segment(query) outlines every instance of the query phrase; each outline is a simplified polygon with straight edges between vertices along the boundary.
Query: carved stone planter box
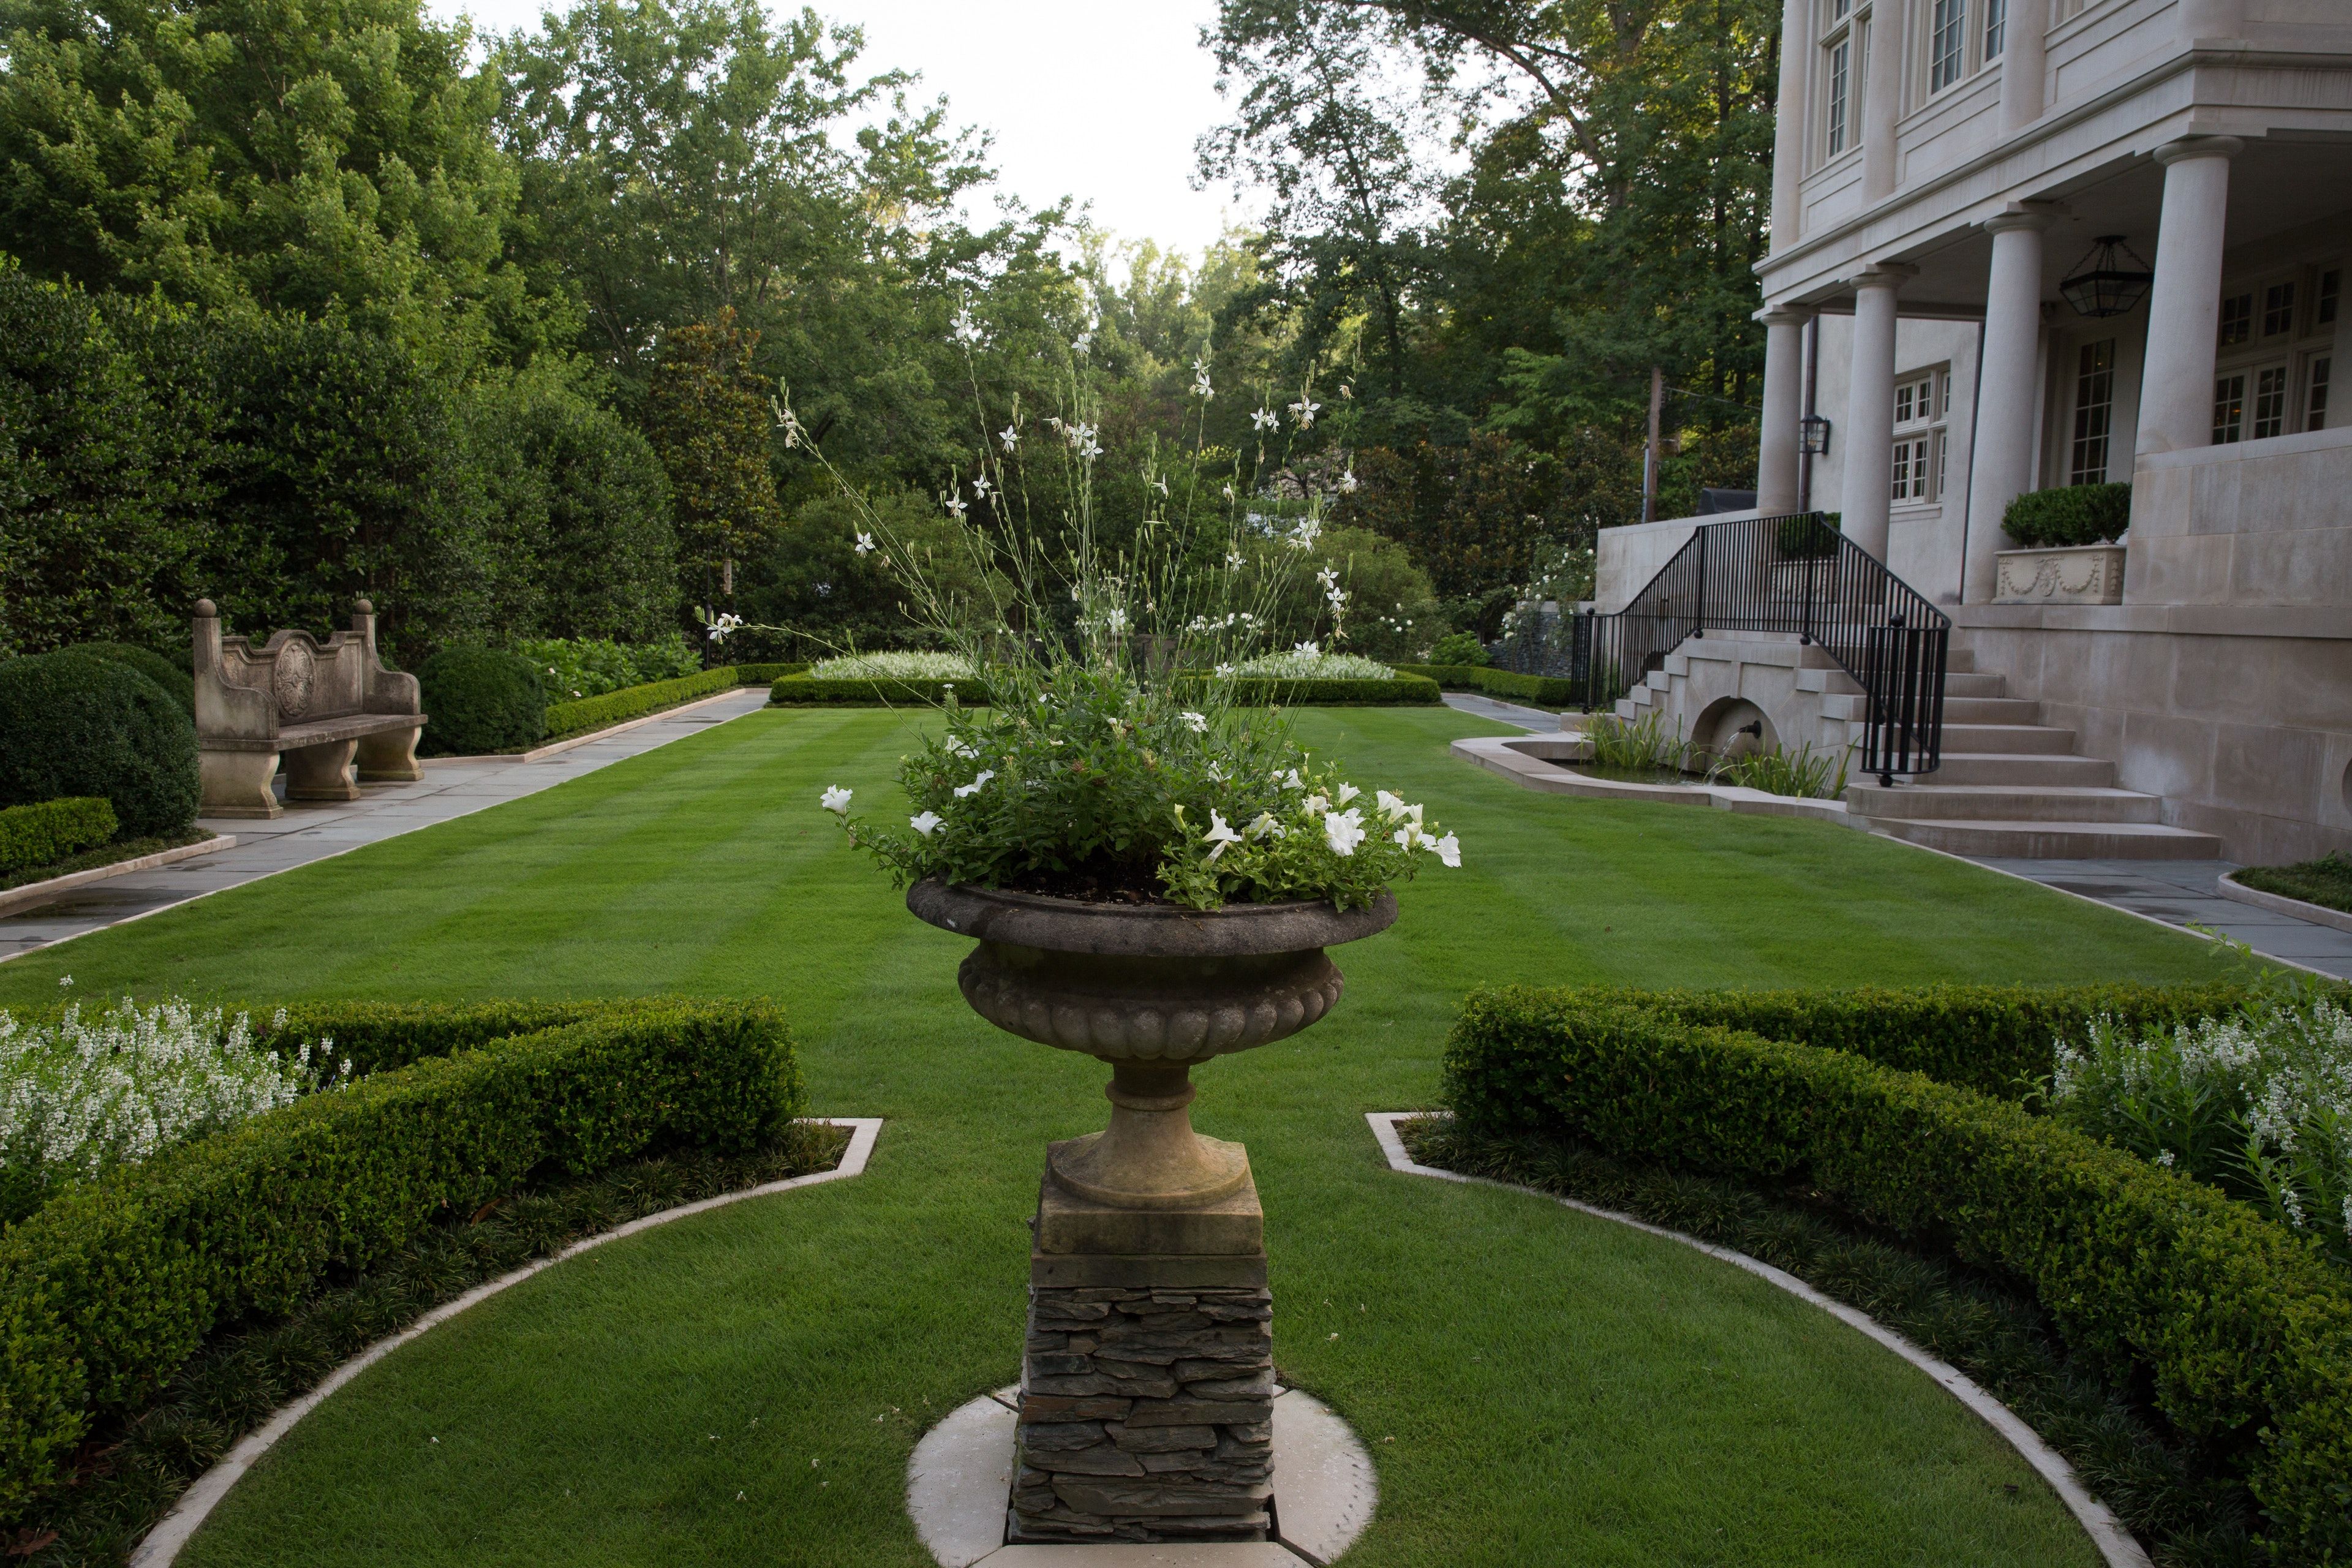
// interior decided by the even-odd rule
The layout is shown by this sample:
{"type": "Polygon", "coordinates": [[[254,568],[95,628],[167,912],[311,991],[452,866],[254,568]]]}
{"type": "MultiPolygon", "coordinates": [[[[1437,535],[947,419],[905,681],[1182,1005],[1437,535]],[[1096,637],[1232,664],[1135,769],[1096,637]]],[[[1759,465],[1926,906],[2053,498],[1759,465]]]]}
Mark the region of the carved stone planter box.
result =
{"type": "Polygon", "coordinates": [[[2121,603],[2126,549],[2119,543],[1999,552],[1996,602],[2006,604],[2045,604],[2110,605],[2121,603]]]}
{"type": "Polygon", "coordinates": [[[1261,1207],[1244,1147],[1195,1134],[1189,1119],[1193,1065],[1287,1037],[1320,1019],[1340,997],[1342,977],[1323,949],[1375,934],[1397,917],[1392,895],[1345,914],[1320,901],[1199,911],[1165,906],[1102,905],[924,881],[908,891],[908,909],[928,922],[976,941],[958,976],[969,1005],[997,1027],[1042,1044],[1093,1056],[1112,1067],[1107,1131],[1051,1144],[1033,1235],[1031,1298],[1018,1425],[1019,1457],[1006,1515],[1008,1542],[1265,1541],[1274,1495],[1272,1320],[1261,1207]]]}

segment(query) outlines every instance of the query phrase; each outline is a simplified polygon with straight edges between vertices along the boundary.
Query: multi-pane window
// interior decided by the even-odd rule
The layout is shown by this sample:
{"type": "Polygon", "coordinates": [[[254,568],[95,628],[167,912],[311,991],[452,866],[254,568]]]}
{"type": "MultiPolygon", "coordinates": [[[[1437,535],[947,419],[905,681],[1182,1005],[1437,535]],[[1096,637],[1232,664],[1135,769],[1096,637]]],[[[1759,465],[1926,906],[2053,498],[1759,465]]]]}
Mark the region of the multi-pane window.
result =
{"type": "Polygon", "coordinates": [[[1967,0],[1934,0],[1929,36],[1929,89],[1936,92],[1959,80],[1967,71],[1967,0]]]}
{"type": "Polygon", "coordinates": [[[1890,496],[1895,504],[1934,501],[1941,493],[1945,451],[1943,423],[1948,410],[1948,377],[1945,371],[1938,369],[1913,374],[1899,380],[1895,392],[1895,438],[1892,451],[1890,496]]]}
{"type": "Polygon", "coordinates": [[[2116,340],[2110,339],[2081,345],[2078,353],[2070,485],[2105,483],[2109,468],[2114,405],[2116,340]]]}
{"type": "Polygon", "coordinates": [[[2219,336],[2220,347],[2228,347],[2247,342],[2251,336],[2254,296],[2250,291],[2223,298],[2221,304],[2219,336]]]}
{"type": "Polygon", "coordinates": [[[2264,366],[2254,372],[2254,385],[2250,439],[2263,439],[2284,434],[2286,427],[2289,380],[2285,365],[2264,366]]]}
{"type": "Polygon", "coordinates": [[[2315,324],[2323,326],[2333,325],[2337,320],[2342,277],[2341,268],[2324,270],[2320,276],[2316,292],[2315,324]]]}
{"type": "Polygon", "coordinates": [[[2306,374],[2305,429],[2309,432],[2326,428],[2326,416],[2333,355],[2315,355],[2309,362],[2306,374]]]}
{"type": "Polygon", "coordinates": [[[1988,63],[1999,58],[2002,52],[2005,41],[2005,26],[2008,0],[1985,0],[1984,10],[1985,20],[1984,26],[1983,58],[1988,63]]]}
{"type": "Polygon", "coordinates": [[[2263,335],[2269,338],[2292,332],[2294,323],[2295,288],[2292,281],[2272,285],[2265,289],[2263,317],[2263,335]]]}
{"type": "Polygon", "coordinates": [[[2213,428],[2213,444],[2237,443],[2243,438],[2247,375],[2243,373],[2231,373],[2217,377],[2215,386],[2213,428]]]}
{"type": "Polygon", "coordinates": [[[1823,121],[1825,155],[1833,157],[1843,153],[1858,141],[1864,65],[1868,23],[1868,7],[1857,7],[1852,0],[1824,0],[1829,13],[1823,44],[1823,77],[1826,93],[1823,121]]]}

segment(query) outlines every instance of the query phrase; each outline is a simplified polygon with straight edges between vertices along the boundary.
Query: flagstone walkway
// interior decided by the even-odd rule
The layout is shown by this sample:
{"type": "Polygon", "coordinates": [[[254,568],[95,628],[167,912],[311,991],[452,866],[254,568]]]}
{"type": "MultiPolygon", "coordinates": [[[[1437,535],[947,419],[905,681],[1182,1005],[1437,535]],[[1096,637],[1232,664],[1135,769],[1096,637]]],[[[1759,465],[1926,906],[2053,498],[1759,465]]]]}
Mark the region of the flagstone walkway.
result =
{"type": "Polygon", "coordinates": [[[680,709],[636,727],[533,763],[514,759],[428,759],[423,781],[364,786],[363,799],[347,804],[291,805],[281,817],[266,821],[202,818],[198,826],[237,838],[228,850],[65,890],[55,899],[0,917],[0,961],[283,871],[545,790],[763,707],[766,689],[753,688],[680,709]]]}

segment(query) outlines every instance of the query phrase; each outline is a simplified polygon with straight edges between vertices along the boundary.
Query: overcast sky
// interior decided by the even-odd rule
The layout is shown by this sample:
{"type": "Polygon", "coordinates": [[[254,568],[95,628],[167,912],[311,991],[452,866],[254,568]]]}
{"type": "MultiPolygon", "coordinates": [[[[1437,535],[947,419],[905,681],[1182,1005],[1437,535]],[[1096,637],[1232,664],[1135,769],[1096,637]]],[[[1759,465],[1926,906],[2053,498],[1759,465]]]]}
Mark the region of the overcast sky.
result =
{"type": "MultiPolygon", "coordinates": [[[[1192,253],[1215,239],[1226,216],[1244,222],[1254,209],[1237,205],[1229,186],[1198,193],[1191,188],[1194,138],[1226,116],[1210,55],[1199,47],[1199,29],[1215,17],[1213,0],[821,0],[819,14],[866,29],[866,66],[919,72],[919,98],[947,97],[953,122],[981,126],[994,135],[992,156],[1004,189],[1035,207],[1068,194],[1089,205],[1094,222],[1124,238],[1150,238],[1192,253]]],[[[543,0],[427,0],[428,8],[446,18],[469,12],[480,27],[501,33],[537,23],[543,0]]],[[[984,193],[973,218],[988,217],[984,193]]]]}

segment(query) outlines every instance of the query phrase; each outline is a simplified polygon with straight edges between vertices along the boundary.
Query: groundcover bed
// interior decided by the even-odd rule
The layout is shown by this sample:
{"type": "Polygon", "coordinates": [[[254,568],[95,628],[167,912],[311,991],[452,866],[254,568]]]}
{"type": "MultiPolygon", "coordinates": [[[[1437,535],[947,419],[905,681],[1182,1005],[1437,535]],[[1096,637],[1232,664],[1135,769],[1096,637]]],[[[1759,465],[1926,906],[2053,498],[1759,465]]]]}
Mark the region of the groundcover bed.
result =
{"type": "MultiPolygon", "coordinates": [[[[924,1563],[901,1505],[908,1452],[933,1419],[1014,1374],[1024,1304],[1026,1231],[1045,1143],[1101,1124],[1099,1067],[998,1034],[963,1006],[952,977],[965,943],[914,921],[816,807],[830,784],[881,803],[919,714],[767,710],[535,796],[0,966],[0,1004],[47,1005],[69,972],[80,994],[170,992],[203,999],[579,997],[653,994],[776,999],[791,1021],[814,1114],[887,1118],[872,1166],[856,1179],[740,1205],[624,1241],[551,1269],[392,1355],[321,1406],[236,1488],[182,1557],[184,1563],[924,1563]]],[[[1385,1170],[1361,1114],[1435,1102],[1444,1039],[1467,988],[1484,983],[1831,987],[1954,979],[2031,984],[2224,975],[2203,944],[1977,869],[1828,826],[1533,796],[1448,758],[1444,743],[1493,727],[1431,709],[1297,714],[1303,737],[1361,781],[1426,801],[1464,840],[1465,868],[1411,884],[1394,931],[1339,952],[1349,994],[1312,1034],[1204,1068],[1194,1118],[1205,1132],[1247,1142],[1267,1211],[1281,1373],[1338,1407],[1374,1453],[1382,1502],[1349,1563],[2092,1563],[2091,1544],[2025,1462],[1925,1376],[1812,1308],[1685,1248],[1509,1193],[1408,1180],[1385,1170]]]]}

